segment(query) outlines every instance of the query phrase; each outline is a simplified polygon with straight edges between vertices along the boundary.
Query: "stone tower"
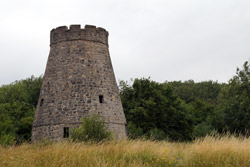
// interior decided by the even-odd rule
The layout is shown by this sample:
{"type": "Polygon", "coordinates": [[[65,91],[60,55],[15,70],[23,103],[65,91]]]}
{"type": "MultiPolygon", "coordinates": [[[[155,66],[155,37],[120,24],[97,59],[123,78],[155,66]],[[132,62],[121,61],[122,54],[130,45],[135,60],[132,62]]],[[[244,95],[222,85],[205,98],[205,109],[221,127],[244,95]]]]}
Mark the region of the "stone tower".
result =
{"type": "Polygon", "coordinates": [[[36,141],[43,138],[47,138],[58,141],[69,136],[70,128],[81,125],[81,118],[89,114],[95,113],[100,115],[105,121],[107,128],[115,134],[116,138],[121,139],[126,137],[125,128],[126,122],[112,65],[109,53],[108,38],[108,33],[105,29],[87,25],[82,30],[80,25],[71,25],[70,28],[63,26],[52,30],[50,34],[50,50],[43,82],[38,103],[35,114],[32,130],[32,140],[36,141]]]}

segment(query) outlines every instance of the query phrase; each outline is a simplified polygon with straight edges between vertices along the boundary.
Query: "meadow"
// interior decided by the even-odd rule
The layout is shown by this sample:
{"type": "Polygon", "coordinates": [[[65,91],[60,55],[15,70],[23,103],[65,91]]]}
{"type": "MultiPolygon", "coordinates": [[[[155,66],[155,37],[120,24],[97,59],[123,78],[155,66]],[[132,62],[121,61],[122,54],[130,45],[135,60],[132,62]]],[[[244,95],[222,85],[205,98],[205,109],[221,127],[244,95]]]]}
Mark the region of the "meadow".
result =
{"type": "Polygon", "coordinates": [[[208,136],[204,138],[196,140],[192,142],[184,143],[161,141],[137,140],[111,141],[97,144],[89,143],[75,143],[67,141],[56,143],[47,142],[32,144],[28,144],[28,143],[17,146],[8,146],[6,147],[0,146],[0,166],[3,167],[172,167],[176,166],[183,167],[250,167],[250,138],[227,136],[220,136],[214,137],[208,136]]]}

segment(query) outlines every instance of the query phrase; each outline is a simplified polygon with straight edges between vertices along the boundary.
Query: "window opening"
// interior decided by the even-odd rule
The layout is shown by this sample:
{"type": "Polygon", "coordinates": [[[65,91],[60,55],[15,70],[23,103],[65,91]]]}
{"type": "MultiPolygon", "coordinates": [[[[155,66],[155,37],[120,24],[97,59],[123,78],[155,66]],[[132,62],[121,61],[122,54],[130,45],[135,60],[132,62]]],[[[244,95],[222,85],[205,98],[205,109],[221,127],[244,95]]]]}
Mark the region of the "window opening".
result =
{"type": "Polygon", "coordinates": [[[64,127],[64,133],[63,137],[65,138],[69,138],[69,127],[64,127]]]}
{"type": "Polygon", "coordinates": [[[44,99],[41,99],[40,103],[40,107],[43,105],[44,99]]]}
{"type": "Polygon", "coordinates": [[[102,103],[103,103],[104,100],[103,95],[99,95],[99,102],[102,103]]]}

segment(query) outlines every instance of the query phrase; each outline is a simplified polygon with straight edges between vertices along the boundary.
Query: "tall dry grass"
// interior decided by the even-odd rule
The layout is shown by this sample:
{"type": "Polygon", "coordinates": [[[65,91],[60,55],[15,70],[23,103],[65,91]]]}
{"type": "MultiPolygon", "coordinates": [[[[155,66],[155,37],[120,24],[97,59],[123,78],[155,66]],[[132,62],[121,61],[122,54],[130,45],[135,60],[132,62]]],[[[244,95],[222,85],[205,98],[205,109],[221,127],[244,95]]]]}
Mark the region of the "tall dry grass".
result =
{"type": "Polygon", "coordinates": [[[226,136],[224,137],[208,137],[189,143],[158,142],[138,140],[124,141],[113,141],[101,144],[79,143],[64,142],[60,143],[53,143],[23,144],[19,146],[1,147],[0,145],[0,167],[79,167],[152,167],[165,167],[169,166],[192,167],[250,167],[250,138],[238,138],[231,136],[226,136]]]}

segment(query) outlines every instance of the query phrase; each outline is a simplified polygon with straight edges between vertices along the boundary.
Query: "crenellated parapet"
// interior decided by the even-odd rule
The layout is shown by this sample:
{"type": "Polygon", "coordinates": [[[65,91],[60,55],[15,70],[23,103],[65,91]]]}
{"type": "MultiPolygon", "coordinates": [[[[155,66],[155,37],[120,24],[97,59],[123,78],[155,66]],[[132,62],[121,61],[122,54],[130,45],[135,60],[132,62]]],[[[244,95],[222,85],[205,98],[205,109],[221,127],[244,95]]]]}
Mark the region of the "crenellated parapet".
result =
{"type": "Polygon", "coordinates": [[[104,43],[102,44],[108,45],[108,31],[102,28],[90,25],[85,25],[85,28],[83,29],[82,30],[81,25],[70,25],[69,29],[67,26],[65,26],[57,27],[56,29],[52,29],[51,31],[50,38],[50,45],[52,45],[60,42],[78,40],[83,40],[97,42],[104,43]]]}

